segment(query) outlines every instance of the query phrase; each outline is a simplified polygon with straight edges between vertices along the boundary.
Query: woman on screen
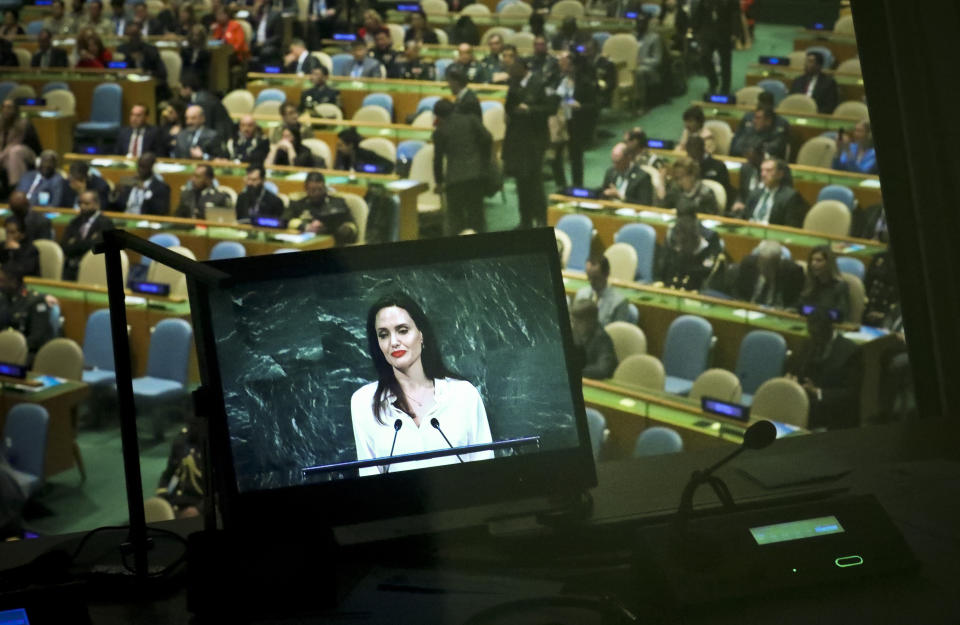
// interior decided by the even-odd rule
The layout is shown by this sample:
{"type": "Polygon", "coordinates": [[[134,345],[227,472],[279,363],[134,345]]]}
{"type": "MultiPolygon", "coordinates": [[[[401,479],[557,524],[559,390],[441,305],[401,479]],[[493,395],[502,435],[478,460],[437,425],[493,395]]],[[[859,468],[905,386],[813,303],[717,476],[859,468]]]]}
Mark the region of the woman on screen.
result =
{"type": "MultiPolygon", "coordinates": [[[[445,366],[429,321],[420,306],[409,296],[399,293],[378,300],[369,310],[366,325],[369,352],[379,379],[360,388],[352,395],[351,412],[358,461],[491,442],[492,438],[482,398],[474,386],[448,370],[445,366]]],[[[391,464],[360,469],[360,476],[458,463],[458,456],[452,455],[432,459],[391,464]]],[[[463,462],[494,458],[493,450],[459,455],[463,462]]]]}

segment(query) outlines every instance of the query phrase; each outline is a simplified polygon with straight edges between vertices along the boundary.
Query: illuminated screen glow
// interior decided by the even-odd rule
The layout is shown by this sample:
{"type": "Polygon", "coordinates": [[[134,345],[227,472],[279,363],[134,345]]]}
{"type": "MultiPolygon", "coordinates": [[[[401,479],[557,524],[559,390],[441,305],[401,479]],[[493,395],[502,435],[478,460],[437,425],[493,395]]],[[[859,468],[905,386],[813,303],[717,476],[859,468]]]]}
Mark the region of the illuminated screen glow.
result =
{"type": "Polygon", "coordinates": [[[827,516],[751,528],[750,532],[758,545],[773,544],[798,540],[845,532],[836,516],[827,516]]]}

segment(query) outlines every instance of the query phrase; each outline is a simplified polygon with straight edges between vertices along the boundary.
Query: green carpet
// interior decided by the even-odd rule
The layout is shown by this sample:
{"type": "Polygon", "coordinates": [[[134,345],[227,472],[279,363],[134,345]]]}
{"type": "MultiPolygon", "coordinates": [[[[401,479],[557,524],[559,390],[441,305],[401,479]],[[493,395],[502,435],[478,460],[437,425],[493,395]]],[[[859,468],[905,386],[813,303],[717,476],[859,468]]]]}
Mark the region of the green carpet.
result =
{"type": "MultiPolygon", "coordinates": [[[[96,431],[81,431],[78,438],[88,474],[87,482],[81,484],[79,473],[75,469],[51,478],[38,501],[51,514],[28,520],[28,526],[44,534],[79,532],[105,525],[126,523],[127,509],[119,429],[115,426],[96,431]]],[[[649,136],[678,139],[682,130],[681,114],[692,100],[700,99],[707,85],[703,77],[695,75],[689,78],[687,93],[651,110],[644,115],[637,116],[621,111],[606,111],[601,118],[600,127],[613,134],[610,138],[600,140],[585,154],[585,185],[598,186],[609,163],[610,150],[628,128],[639,125],[645,128],[649,136]]],[[[735,52],[733,56],[733,91],[742,87],[747,66],[755,62],[759,55],[787,55],[792,49],[796,28],[787,26],[758,25],[752,50],[735,52]]],[[[506,230],[515,228],[519,222],[515,188],[511,180],[506,182],[504,194],[487,200],[486,205],[488,227],[492,230],[506,230]]],[[[151,496],[165,465],[169,450],[169,442],[140,449],[140,459],[144,496],[151,496]]],[[[552,180],[547,178],[546,193],[555,192],[552,180]]]]}

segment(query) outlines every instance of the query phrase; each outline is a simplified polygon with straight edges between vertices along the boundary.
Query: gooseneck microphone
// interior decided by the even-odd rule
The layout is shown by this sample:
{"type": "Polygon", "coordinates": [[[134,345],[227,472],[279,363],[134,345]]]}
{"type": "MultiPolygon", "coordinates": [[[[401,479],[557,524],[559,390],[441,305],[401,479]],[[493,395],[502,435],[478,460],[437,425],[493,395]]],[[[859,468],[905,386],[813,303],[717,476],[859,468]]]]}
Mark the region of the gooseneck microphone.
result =
{"type": "MultiPolygon", "coordinates": [[[[436,428],[451,449],[453,449],[453,446],[449,440],[443,432],[440,426],[438,419],[434,417],[431,419],[430,423],[432,427],[436,428]]],[[[462,463],[464,462],[458,453],[457,456],[458,460],[462,463]]]]}
{"type": "MultiPolygon", "coordinates": [[[[401,419],[399,418],[395,420],[393,426],[395,431],[390,450],[389,456],[393,455],[397,437],[400,430],[403,424],[401,419]]],[[[393,465],[384,465],[384,474],[388,473],[390,468],[393,465]]]]}

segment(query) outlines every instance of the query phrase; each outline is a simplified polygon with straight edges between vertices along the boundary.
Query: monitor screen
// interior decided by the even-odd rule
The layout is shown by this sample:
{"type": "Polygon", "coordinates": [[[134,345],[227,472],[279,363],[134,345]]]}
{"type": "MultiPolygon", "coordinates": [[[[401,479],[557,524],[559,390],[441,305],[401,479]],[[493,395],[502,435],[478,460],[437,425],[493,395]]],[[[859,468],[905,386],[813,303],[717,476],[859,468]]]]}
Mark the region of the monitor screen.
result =
{"type": "Polygon", "coordinates": [[[213,427],[212,442],[227,499],[246,512],[236,514],[247,519],[259,509],[314,507],[332,525],[587,487],[596,483],[579,379],[566,362],[572,343],[553,230],[529,232],[505,233],[219,261],[211,264],[238,278],[232,285],[207,291],[193,287],[191,302],[198,334],[202,375],[217,399],[223,430],[213,427]]]}

